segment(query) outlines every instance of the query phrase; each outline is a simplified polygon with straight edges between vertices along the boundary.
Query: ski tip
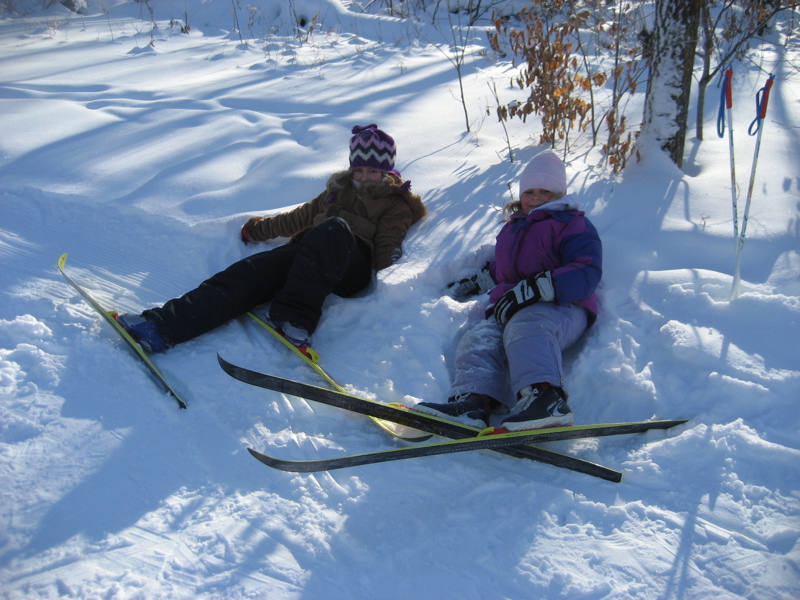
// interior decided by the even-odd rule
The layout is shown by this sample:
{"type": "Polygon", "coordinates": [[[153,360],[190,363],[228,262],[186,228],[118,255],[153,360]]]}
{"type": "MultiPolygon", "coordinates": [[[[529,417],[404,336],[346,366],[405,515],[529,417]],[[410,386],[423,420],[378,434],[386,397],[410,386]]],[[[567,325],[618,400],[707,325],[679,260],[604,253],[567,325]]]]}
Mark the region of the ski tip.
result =
{"type": "Polygon", "coordinates": [[[68,254],[64,252],[59,258],[57,263],[59,268],[59,269],[63,269],[64,266],[67,259],[68,254]]]}
{"type": "Polygon", "coordinates": [[[236,375],[246,370],[234,364],[229,362],[225,359],[218,353],[217,356],[218,362],[224,372],[234,378],[240,378],[236,375]]]}
{"type": "Polygon", "coordinates": [[[264,454],[253,449],[254,448],[246,447],[251,456],[260,462],[269,466],[271,466],[269,458],[264,454]]]}

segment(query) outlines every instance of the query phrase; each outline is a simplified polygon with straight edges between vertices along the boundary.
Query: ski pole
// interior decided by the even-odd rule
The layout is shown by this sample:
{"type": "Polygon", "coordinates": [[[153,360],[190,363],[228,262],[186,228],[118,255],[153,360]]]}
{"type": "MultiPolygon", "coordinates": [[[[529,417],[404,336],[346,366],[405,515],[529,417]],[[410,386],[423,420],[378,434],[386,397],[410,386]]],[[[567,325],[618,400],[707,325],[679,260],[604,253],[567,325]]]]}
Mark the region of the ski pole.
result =
{"type": "Polygon", "coordinates": [[[731,294],[731,299],[738,297],[740,292],[740,278],[741,256],[746,236],[746,231],[755,179],[756,170],[763,130],[763,121],[766,116],[770,91],[774,81],[774,75],[771,73],[764,87],[759,90],[756,95],[756,116],[747,131],[750,136],[757,134],[756,142],[744,212],[741,231],[736,248],[736,261],[733,284],[731,294]]]}
{"type": "Polygon", "coordinates": [[[737,188],[735,168],[734,139],[732,112],[732,84],[733,70],[729,69],[725,71],[725,77],[721,91],[720,104],[717,125],[718,137],[724,137],[725,123],[726,112],[727,112],[729,135],[729,152],[731,183],[732,202],[734,241],[735,245],[738,244],[738,221],[737,188]]]}

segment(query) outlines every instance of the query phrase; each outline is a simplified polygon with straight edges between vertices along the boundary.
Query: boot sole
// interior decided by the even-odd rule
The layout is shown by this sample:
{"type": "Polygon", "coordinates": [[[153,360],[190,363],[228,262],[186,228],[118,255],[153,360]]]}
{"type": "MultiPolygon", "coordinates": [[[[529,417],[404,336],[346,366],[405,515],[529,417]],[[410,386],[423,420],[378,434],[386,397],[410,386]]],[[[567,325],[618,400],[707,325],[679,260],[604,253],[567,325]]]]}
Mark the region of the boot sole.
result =
{"type": "Polygon", "coordinates": [[[531,421],[524,421],[514,422],[505,421],[501,423],[500,427],[512,432],[532,430],[559,427],[569,427],[574,425],[574,416],[570,413],[566,415],[531,421]]]}

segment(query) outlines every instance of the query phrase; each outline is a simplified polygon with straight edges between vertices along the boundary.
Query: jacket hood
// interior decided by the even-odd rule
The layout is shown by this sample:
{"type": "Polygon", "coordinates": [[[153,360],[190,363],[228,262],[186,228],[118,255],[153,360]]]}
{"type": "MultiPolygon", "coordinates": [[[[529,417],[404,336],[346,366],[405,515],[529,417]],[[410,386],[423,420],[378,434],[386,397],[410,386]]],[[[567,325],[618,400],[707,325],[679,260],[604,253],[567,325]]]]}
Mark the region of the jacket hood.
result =
{"type": "Polygon", "coordinates": [[[572,194],[570,194],[558,199],[551,201],[540,206],[533,210],[567,211],[579,210],[580,206],[576,197],[572,194]]]}
{"type": "Polygon", "coordinates": [[[538,211],[558,212],[575,211],[580,210],[580,206],[574,194],[569,194],[558,199],[546,203],[535,208],[528,213],[524,213],[518,208],[511,218],[523,218],[538,211]]]}
{"type": "Polygon", "coordinates": [[[426,215],[427,211],[420,197],[410,191],[411,186],[409,181],[405,181],[395,173],[386,173],[384,178],[377,185],[357,189],[353,183],[351,170],[347,170],[332,174],[326,184],[326,190],[333,195],[346,191],[360,195],[369,194],[374,198],[382,198],[392,195],[400,195],[412,209],[412,223],[416,223],[426,215]]]}

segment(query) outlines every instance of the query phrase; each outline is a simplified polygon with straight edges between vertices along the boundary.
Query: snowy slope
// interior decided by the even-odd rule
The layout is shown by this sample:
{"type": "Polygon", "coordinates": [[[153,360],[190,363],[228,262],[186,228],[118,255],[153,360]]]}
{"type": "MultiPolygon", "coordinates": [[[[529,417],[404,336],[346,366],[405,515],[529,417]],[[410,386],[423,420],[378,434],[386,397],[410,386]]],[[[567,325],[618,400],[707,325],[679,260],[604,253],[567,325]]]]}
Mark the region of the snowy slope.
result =
{"type": "MultiPolygon", "coordinates": [[[[619,484],[484,451],[310,475],[276,473],[249,457],[247,446],[295,460],[401,446],[362,417],[238,383],[219,370],[215,353],[244,366],[320,385],[313,373],[255,326],[238,320],[155,358],[191,405],[184,411],[158,389],[114,335],[60,278],[55,260],[68,251],[68,269],[107,306],[130,311],[163,302],[258,248],[242,246],[237,233],[246,216],[284,211],[318,194],[328,174],[345,166],[351,126],[376,122],[398,142],[398,166],[431,211],[408,236],[402,261],[381,273],[373,293],[352,300],[330,299],[314,341],[326,368],[355,392],[389,402],[445,397],[458,338],[483,313],[481,300],[460,304],[443,295],[447,282],[473,272],[490,253],[510,184],[539,147],[536,120],[510,127],[516,161],[510,164],[501,126],[485,111],[493,107],[488,81],[510,99],[511,64],[491,57],[478,30],[464,72],[472,125],[466,134],[455,69],[444,54],[405,23],[332,1],[294,3],[297,12],[322,10],[313,34],[298,41],[285,3],[265,2],[237,14],[246,45],[234,30],[230,3],[154,3],[155,31],[143,3],[89,7],[81,17],[60,8],[0,22],[0,598],[538,599],[797,598],[800,594],[800,408],[800,270],[797,156],[800,151],[796,42],[735,67],[738,184],[745,191],[755,140],[743,134],[753,115],[753,97],[770,72],[776,73],[743,256],[741,297],[729,302],[734,261],[727,139],[690,140],[684,173],[648,147],[643,159],[615,178],[583,138],[567,157],[570,186],[601,233],[605,256],[601,318],[567,360],[572,407],[579,423],[687,417],[689,424],[667,432],[553,444],[549,446],[623,471],[619,484]]],[[[716,106],[709,100],[707,130],[713,130],[716,106]]]]}

